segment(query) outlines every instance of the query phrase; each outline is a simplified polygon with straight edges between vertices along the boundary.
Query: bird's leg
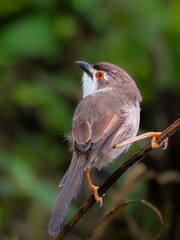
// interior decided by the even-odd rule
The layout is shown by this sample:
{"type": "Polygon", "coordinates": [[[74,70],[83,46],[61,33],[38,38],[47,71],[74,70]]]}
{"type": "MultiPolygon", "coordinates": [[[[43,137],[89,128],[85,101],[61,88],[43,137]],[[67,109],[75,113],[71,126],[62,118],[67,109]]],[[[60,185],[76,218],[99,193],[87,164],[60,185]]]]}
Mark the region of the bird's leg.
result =
{"type": "Polygon", "coordinates": [[[119,144],[115,145],[114,148],[116,149],[131,143],[147,138],[151,138],[151,146],[154,150],[154,148],[158,148],[159,146],[164,145],[163,151],[164,150],[167,148],[168,144],[168,138],[163,141],[162,144],[158,145],[157,141],[156,143],[156,138],[162,133],[160,132],[149,132],[144,134],[128,139],[124,141],[119,144]]]}
{"type": "Polygon", "coordinates": [[[90,169],[88,168],[86,168],[85,172],[87,177],[89,189],[92,194],[93,194],[96,201],[97,202],[101,203],[100,204],[101,207],[102,205],[102,196],[101,198],[98,194],[98,189],[99,187],[93,185],[91,181],[90,174],[90,169]]]}

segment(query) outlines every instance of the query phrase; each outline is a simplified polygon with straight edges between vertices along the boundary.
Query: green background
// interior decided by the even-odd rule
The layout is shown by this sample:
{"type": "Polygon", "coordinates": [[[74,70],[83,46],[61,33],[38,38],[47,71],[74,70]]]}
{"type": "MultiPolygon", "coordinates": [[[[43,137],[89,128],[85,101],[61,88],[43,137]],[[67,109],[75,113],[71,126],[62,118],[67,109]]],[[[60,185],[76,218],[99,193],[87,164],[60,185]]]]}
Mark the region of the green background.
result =
{"type": "MultiPolygon", "coordinates": [[[[141,92],[142,96],[140,133],[148,131],[162,131],[179,117],[180,97],[180,0],[174,0],[71,0],[0,0],[0,239],[4,240],[35,239],[51,239],[47,233],[47,227],[51,211],[53,207],[58,190],[58,184],[68,167],[71,157],[64,135],[71,130],[71,120],[76,106],[81,99],[81,77],[82,71],[75,65],[74,60],[80,60],[92,63],[103,61],[111,62],[123,68],[132,76],[141,92]]],[[[91,234],[93,230],[107,210],[126,200],[137,199],[145,199],[159,208],[163,216],[164,222],[160,239],[169,240],[177,240],[180,235],[180,187],[179,172],[180,160],[178,145],[180,138],[178,133],[169,140],[169,146],[166,151],[156,150],[143,160],[143,165],[139,165],[119,180],[111,190],[105,195],[103,207],[94,206],[70,233],[67,239],[83,239],[91,234]],[[128,190],[128,184],[134,173],[136,177],[128,190]],[[125,195],[121,192],[125,188],[125,195]]],[[[100,239],[151,239],[157,232],[159,224],[157,216],[149,209],[140,204],[134,204],[127,207],[115,216],[104,230],[100,239]]],[[[122,163],[144,146],[149,141],[143,141],[133,145],[128,153],[122,155],[116,162],[105,167],[100,172],[92,170],[93,181],[99,185],[122,163]]],[[[65,219],[69,219],[82,203],[89,195],[86,182],[84,182],[77,200],[72,202],[68,208],[65,219]]]]}

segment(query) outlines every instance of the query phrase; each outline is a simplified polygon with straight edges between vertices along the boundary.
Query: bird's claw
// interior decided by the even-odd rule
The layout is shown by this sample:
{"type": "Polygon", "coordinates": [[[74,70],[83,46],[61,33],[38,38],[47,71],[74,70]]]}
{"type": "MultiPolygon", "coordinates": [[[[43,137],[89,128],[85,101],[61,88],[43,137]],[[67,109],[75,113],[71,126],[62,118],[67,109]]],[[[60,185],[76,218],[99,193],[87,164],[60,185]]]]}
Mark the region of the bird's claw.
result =
{"type": "Polygon", "coordinates": [[[167,138],[162,142],[162,146],[163,145],[165,146],[161,149],[164,150],[168,147],[168,138],[167,138]]]}
{"type": "Polygon", "coordinates": [[[97,186],[92,185],[91,187],[91,191],[94,196],[94,197],[97,203],[98,202],[100,204],[100,208],[102,206],[103,202],[102,197],[99,196],[98,191],[99,187],[97,186]]]}
{"type": "Polygon", "coordinates": [[[161,132],[157,132],[159,133],[155,133],[151,138],[151,145],[152,149],[158,148],[162,146],[165,146],[161,149],[164,150],[167,148],[168,144],[168,138],[167,138],[159,144],[158,144],[156,140],[157,136],[161,135],[161,132]]]}

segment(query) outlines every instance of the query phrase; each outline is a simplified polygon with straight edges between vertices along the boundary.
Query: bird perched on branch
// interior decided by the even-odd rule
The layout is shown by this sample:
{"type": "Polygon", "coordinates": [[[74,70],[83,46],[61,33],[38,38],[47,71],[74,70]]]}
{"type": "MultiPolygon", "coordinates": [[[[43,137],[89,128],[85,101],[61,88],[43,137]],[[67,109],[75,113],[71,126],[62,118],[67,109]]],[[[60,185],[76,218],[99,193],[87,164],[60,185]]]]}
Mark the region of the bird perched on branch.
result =
{"type": "Polygon", "coordinates": [[[73,154],[70,166],[60,183],[61,192],[57,198],[55,205],[49,224],[49,228],[48,230],[50,235],[56,235],[59,233],[62,226],[63,218],[66,208],[69,203],[77,194],[85,171],[88,181],[89,189],[98,203],[102,206],[102,199],[98,194],[98,188],[92,184],[90,177],[90,168],[95,167],[100,168],[104,165],[116,159],[123,151],[127,151],[131,143],[149,137],[151,138],[151,144],[152,148],[157,147],[156,138],[160,133],[151,132],[135,137],[139,128],[140,114],[140,107],[139,105],[142,100],[141,95],[134,81],[124,70],[113,64],[105,62],[101,62],[94,65],[81,61],[76,62],[84,71],[82,79],[83,87],[83,98],[76,108],[72,122],[73,154]]]}

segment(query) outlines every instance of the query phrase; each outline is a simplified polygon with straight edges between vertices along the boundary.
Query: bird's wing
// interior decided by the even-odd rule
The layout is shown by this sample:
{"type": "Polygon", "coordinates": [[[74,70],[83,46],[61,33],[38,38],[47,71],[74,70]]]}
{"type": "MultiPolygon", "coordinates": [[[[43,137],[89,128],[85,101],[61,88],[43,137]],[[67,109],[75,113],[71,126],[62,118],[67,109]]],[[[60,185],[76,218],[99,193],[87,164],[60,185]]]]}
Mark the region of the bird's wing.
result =
{"type": "Polygon", "coordinates": [[[120,117],[118,114],[114,113],[111,114],[106,116],[95,121],[90,124],[87,120],[79,121],[74,121],[72,127],[72,134],[75,142],[75,146],[82,152],[86,152],[90,148],[94,150],[94,151],[98,151],[104,144],[106,144],[105,149],[109,148],[110,147],[114,141],[116,145],[116,143],[113,138],[110,137],[112,136],[117,137],[117,134],[113,134],[117,131],[118,128],[118,134],[120,134],[120,128],[124,129],[123,126],[125,123],[125,118],[120,117]]]}
{"type": "Polygon", "coordinates": [[[122,121],[119,125],[113,132],[104,142],[101,148],[101,152],[104,154],[107,154],[109,150],[113,148],[115,145],[125,140],[126,140],[127,136],[128,136],[128,132],[131,131],[131,128],[129,128],[127,122],[125,118],[124,121],[122,121]]]}
{"type": "Polygon", "coordinates": [[[72,126],[72,135],[76,146],[81,152],[85,152],[90,148],[91,142],[91,127],[88,121],[87,120],[84,120],[80,121],[73,121],[72,126]]]}

